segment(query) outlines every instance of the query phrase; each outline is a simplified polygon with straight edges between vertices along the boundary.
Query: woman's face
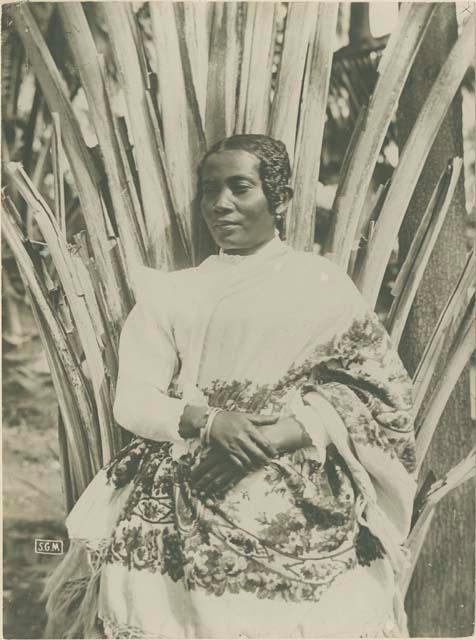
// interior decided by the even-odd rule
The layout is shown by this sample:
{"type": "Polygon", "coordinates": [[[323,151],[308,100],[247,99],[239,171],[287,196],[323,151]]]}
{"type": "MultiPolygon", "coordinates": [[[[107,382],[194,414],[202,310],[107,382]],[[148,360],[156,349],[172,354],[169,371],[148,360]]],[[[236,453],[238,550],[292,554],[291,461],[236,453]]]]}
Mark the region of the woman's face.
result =
{"type": "Polygon", "coordinates": [[[205,161],[201,174],[201,211],[215,241],[221,248],[230,252],[243,254],[250,253],[274,237],[275,221],[264,193],[259,172],[260,160],[254,155],[244,150],[226,150],[211,154],[205,161]]]}

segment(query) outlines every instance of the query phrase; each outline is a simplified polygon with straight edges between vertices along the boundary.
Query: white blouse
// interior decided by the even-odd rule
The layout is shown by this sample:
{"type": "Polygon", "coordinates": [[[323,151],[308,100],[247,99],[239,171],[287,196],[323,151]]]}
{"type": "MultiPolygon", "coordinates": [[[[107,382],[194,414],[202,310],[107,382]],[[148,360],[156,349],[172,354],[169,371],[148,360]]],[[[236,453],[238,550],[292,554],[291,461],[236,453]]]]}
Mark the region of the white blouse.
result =
{"type": "MultiPolygon", "coordinates": [[[[330,262],[317,256],[296,254],[276,237],[250,256],[236,256],[223,253],[209,257],[198,267],[167,273],[144,267],[140,268],[140,284],[137,302],[126,320],[121,334],[119,352],[119,370],[114,407],[115,420],[124,428],[141,437],[158,441],[183,442],[177,430],[185,405],[208,406],[207,398],[199,389],[212,384],[214,379],[244,380],[251,377],[255,383],[272,383],[287,370],[290,354],[306,349],[307,327],[328,320],[326,309],[334,309],[333,298],[345,299],[345,292],[327,287],[317,304],[309,304],[309,290],[303,283],[293,281],[289,261],[292,256],[299,256],[319,269],[316,285],[329,285],[329,270],[336,269],[330,262]],[[259,277],[250,292],[246,276],[249,270],[256,270],[261,260],[274,259],[274,276],[267,273],[260,293],[259,277]],[[173,380],[177,380],[182,398],[168,396],[168,390],[173,380]],[[286,304],[289,286],[294,289],[294,302],[286,304]]],[[[307,409],[300,403],[291,411],[305,422],[307,409]]],[[[334,409],[320,396],[314,400],[325,406],[327,413],[334,409]]],[[[322,437],[320,432],[313,439],[322,437]]]]}

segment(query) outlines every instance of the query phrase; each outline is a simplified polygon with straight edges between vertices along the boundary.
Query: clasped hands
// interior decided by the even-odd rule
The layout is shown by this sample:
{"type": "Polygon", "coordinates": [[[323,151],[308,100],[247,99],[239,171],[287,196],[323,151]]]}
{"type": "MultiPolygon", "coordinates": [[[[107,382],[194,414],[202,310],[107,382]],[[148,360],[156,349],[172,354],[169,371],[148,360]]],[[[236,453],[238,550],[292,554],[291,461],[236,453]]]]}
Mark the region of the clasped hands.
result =
{"type": "MultiPolygon", "coordinates": [[[[216,494],[222,495],[249,473],[267,464],[280,453],[288,452],[312,444],[303,427],[294,417],[267,416],[235,411],[221,411],[214,417],[210,432],[211,452],[192,469],[191,480],[192,491],[204,497],[209,497],[216,494]]],[[[182,417],[179,432],[183,438],[197,437],[200,427],[200,422],[203,411],[196,407],[187,406],[182,417]]]]}

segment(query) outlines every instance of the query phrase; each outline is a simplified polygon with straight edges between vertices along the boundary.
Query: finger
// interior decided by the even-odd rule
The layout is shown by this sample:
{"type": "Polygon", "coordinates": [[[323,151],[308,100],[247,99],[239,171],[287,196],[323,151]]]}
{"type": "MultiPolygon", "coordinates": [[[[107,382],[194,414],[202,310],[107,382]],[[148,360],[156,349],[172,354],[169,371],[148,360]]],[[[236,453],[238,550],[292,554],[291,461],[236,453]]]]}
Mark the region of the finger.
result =
{"type": "Polygon", "coordinates": [[[265,465],[269,462],[270,458],[264,450],[262,449],[250,438],[248,442],[246,442],[246,453],[253,463],[253,467],[265,465]]]}
{"type": "Polygon", "coordinates": [[[219,461],[223,459],[223,456],[219,452],[215,451],[211,451],[201,458],[199,457],[194,466],[192,470],[193,472],[197,469],[210,469],[216,465],[219,461]]]}
{"type": "Polygon", "coordinates": [[[232,487],[237,485],[247,474],[247,472],[234,470],[229,470],[225,473],[221,477],[216,479],[211,488],[211,491],[215,491],[217,495],[223,494],[232,487]]]}
{"type": "Polygon", "coordinates": [[[256,443],[265,454],[267,457],[272,458],[276,457],[278,453],[275,447],[269,442],[267,438],[263,437],[257,430],[249,434],[254,443],[256,443]]]}
{"type": "Polygon", "coordinates": [[[223,460],[222,456],[220,456],[216,455],[210,455],[202,461],[193,469],[192,468],[191,477],[192,481],[196,481],[200,478],[207,473],[223,460]]]}
{"type": "Polygon", "coordinates": [[[240,472],[241,471],[244,469],[244,466],[240,459],[238,458],[233,454],[229,454],[229,458],[230,460],[240,472]]]}
{"type": "Polygon", "coordinates": [[[200,480],[214,468],[213,466],[201,464],[191,472],[190,480],[192,485],[196,485],[200,480]]]}
{"type": "Polygon", "coordinates": [[[236,449],[233,454],[232,453],[234,459],[235,458],[239,460],[241,464],[241,468],[248,469],[252,467],[253,465],[252,459],[251,459],[243,448],[239,448],[241,449],[236,449]]]}
{"type": "MultiPolygon", "coordinates": [[[[207,482],[200,490],[200,495],[203,497],[208,497],[223,494],[224,487],[228,485],[230,481],[238,476],[238,472],[234,469],[227,468],[223,468],[219,474],[214,477],[209,479],[207,477],[207,482]]],[[[239,475],[244,476],[241,472],[239,475]]]]}
{"type": "Polygon", "coordinates": [[[222,491],[222,495],[224,496],[231,490],[239,484],[239,482],[244,478],[240,477],[236,477],[234,478],[233,478],[225,484],[222,491]]]}
{"type": "Polygon", "coordinates": [[[218,477],[223,474],[227,470],[221,464],[205,474],[198,480],[193,484],[192,488],[199,492],[205,491],[208,486],[218,477]]]}
{"type": "Polygon", "coordinates": [[[229,481],[225,482],[223,488],[223,494],[225,494],[234,487],[238,485],[241,480],[246,477],[247,474],[243,472],[236,472],[229,481]]]}
{"type": "Polygon", "coordinates": [[[274,424],[277,422],[280,417],[279,414],[273,415],[246,414],[246,416],[253,425],[258,426],[262,426],[274,424]]]}
{"type": "Polygon", "coordinates": [[[195,469],[202,465],[209,466],[213,466],[214,463],[219,457],[215,449],[214,451],[208,452],[203,455],[204,451],[199,455],[195,463],[195,469]]]}
{"type": "Polygon", "coordinates": [[[205,490],[205,494],[208,495],[219,494],[224,492],[225,488],[236,476],[236,472],[234,473],[227,470],[218,476],[212,481],[208,485],[205,490]]]}

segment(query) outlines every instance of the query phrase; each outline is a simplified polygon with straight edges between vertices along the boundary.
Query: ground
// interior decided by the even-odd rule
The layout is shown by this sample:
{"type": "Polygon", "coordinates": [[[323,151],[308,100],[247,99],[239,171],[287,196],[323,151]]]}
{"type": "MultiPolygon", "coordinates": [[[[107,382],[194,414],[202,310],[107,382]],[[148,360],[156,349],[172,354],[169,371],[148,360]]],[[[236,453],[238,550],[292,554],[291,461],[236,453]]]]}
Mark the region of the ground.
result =
{"type": "Polygon", "coordinates": [[[46,361],[38,338],[29,338],[18,348],[3,341],[3,579],[4,595],[3,638],[42,638],[45,620],[44,604],[39,601],[46,579],[62,556],[35,554],[34,539],[66,539],[65,520],[56,428],[57,405],[46,361]]]}

